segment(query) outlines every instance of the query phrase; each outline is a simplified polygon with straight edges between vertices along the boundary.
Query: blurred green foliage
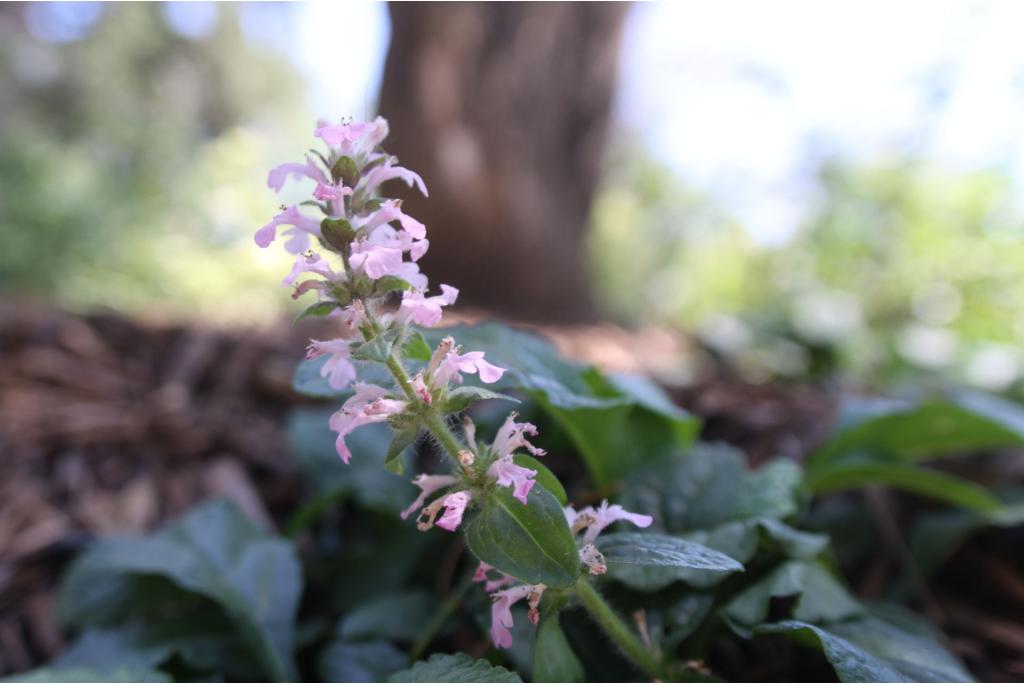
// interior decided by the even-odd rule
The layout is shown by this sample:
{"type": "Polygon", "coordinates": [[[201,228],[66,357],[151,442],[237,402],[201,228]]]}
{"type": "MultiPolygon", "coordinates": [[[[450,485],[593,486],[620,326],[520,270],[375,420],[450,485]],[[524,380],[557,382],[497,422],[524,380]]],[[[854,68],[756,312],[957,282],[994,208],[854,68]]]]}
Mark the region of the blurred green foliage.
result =
{"type": "Polygon", "coordinates": [[[0,13],[0,87],[7,96],[0,117],[0,233],[0,291],[52,297],[70,305],[106,305],[134,310],[155,305],[193,312],[217,304],[223,316],[244,318],[283,299],[273,276],[280,268],[252,259],[250,232],[273,207],[264,190],[265,158],[278,154],[262,131],[307,121],[303,86],[284,59],[248,42],[240,31],[236,9],[218,5],[216,23],[207,37],[186,39],[168,27],[159,5],[125,3],[105,6],[83,39],[62,43],[47,42],[26,29],[27,5],[9,5],[0,13]]]}
{"type": "Polygon", "coordinates": [[[594,210],[591,256],[604,304],[610,311],[625,319],[675,324],[699,332],[710,347],[735,361],[752,376],[799,376],[842,367],[868,379],[914,377],[921,371],[944,373],[949,378],[999,390],[1009,389],[1024,372],[1018,348],[1024,337],[1024,217],[1008,177],[996,171],[955,172],[918,160],[895,159],[860,165],[832,159],[821,164],[816,175],[816,199],[791,238],[780,245],[758,244],[723,203],[689,188],[638,148],[619,150],[594,210]]]}

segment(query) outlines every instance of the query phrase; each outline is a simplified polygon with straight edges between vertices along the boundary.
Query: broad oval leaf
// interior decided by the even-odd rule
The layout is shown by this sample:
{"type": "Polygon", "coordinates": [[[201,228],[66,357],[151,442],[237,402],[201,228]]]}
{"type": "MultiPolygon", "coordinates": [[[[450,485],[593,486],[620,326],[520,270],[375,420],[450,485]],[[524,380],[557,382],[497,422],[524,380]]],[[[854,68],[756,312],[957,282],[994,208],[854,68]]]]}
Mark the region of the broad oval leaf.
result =
{"type": "Polygon", "coordinates": [[[596,544],[604,556],[608,565],[619,564],[678,567],[727,571],[741,571],[745,569],[741,563],[726,555],[697,543],[678,537],[654,533],[644,533],[627,532],[606,535],[598,538],[596,544]]]}
{"type": "Polygon", "coordinates": [[[573,584],[579,576],[580,563],[575,541],[566,521],[563,510],[554,496],[538,483],[531,491],[525,505],[515,499],[507,488],[499,488],[482,496],[479,508],[466,527],[466,539],[471,550],[478,559],[509,575],[531,584],[542,583],[550,587],[565,587],[573,584]]]}
{"type": "Polygon", "coordinates": [[[481,659],[475,660],[467,654],[434,654],[426,661],[419,661],[410,668],[393,674],[387,682],[402,683],[470,683],[489,682],[522,683],[520,676],[502,667],[496,667],[481,659]]]}

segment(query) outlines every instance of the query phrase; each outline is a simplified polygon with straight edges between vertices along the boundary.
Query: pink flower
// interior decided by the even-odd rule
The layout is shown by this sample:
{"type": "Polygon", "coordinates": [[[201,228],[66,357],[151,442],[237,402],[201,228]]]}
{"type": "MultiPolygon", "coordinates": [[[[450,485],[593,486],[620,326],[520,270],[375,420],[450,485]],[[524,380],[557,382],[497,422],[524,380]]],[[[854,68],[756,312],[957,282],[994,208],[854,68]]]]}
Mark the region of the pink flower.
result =
{"type": "Polygon", "coordinates": [[[427,498],[436,491],[454,484],[456,481],[455,477],[448,475],[434,475],[420,474],[411,482],[415,485],[420,488],[421,492],[409,507],[400,514],[403,520],[407,519],[409,515],[418,509],[422,508],[427,498]]]}
{"type": "Polygon", "coordinates": [[[422,371],[416,374],[410,381],[410,383],[415,393],[420,400],[427,404],[431,404],[433,398],[430,390],[424,380],[422,371]]]}
{"type": "Polygon", "coordinates": [[[372,193],[380,184],[393,179],[401,179],[410,187],[416,186],[424,197],[428,197],[428,193],[422,178],[416,173],[401,166],[392,166],[393,158],[389,158],[381,165],[374,168],[362,177],[358,185],[358,190],[366,194],[372,193]]]}
{"type": "Polygon", "coordinates": [[[501,379],[505,369],[501,368],[484,361],[484,353],[480,351],[474,351],[463,354],[459,354],[456,350],[449,351],[443,361],[439,364],[432,381],[435,386],[442,387],[450,382],[461,383],[462,379],[460,373],[478,373],[480,380],[486,383],[493,383],[501,379]]]}
{"type": "Polygon", "coordinates": [[[295,227],[284,232],[293,236],[285,245],[286,250],[294,255],[306,251],[309,247],[309,235],[320,237],[320,222],[302,214],[296,206],[292,205],[281,212],[265,225],[258,230],[254,236],[254,240],[259,247],[266,248],[276,239],[277,227],[284,225],[289,225],[295,227]]]}
{"type": "Polygon", "coordinates": [[[388,125],[385,119],[379,116],[372,122],[360,122],[333,124],[322,123],[315,130],[313,135],[320,138],[331,147],[337,149],[342,155],[356,157],[370,152],[385,139],[388,134],[388,125]]]}
{"type": "MultiPolygon", "coordinates": [[[[426,276],[421,273],[418,265],[413,262],[403,262],[400,267],[396,275],[403,280],[410,284],[414,290],[422,292],[428,288],[428,280],[426,276]]],[[[443,291],[445,286],[441,286],[443,291]]]]}
{"type": "MultiPolygon", "coordinates": [[[[577,521],[580,517],[587,516],[592,517],[592,521],[585,524],[586,532],[583,538],[584,545],[592,543],[604,529],[616,521],[625,520],[641,528],[646,528],[652,524],[653,518],[647,515],[632,513],[625,510],[619,505],[609,505],[607,501],[603,501],[601,505],[596,510],[592,507],[586,507],[574,517],[577,521]]],[[[571,525],[575,526],[575,520],[571,525]]]]}
{"type": "Polygon", "coordinates": [[[389,391],[379,386],[358,382],[354,384],[355,394],[344,403],[340,410],[330,417],[330,428],[338,433],[336,448],[339,455],[346,464],[350,462],[351,454],[343,439],[358,427],[371,423],[387,421],[390,416],[404,411],[406,402],[385,398],[389,391]]]}
{"type": "Polygon", "coordinates": [[[473,576],[473,582],[483,582],[487,580],[487,573],[494,568],[484,562],[480,562],[473,576]]]}
{"type": "Polygon", "coordinates": [[[329,183],[328,177],[309,155],[305,155],[306,163],[287,163],[277,166],[268,173],[267,186],[276,192],[281,191],[290,174],[294,179],[309,178],[320,183],[329,183]]]}
{"type": "Polygon", "coordinates": [[[327,377],[329,386],[337,390],[342,390],[355,380],[357,373],[351,361],[350,354],[351,349],[348,341],[340,339],[325,341],[311,340],[307,348],[306,359],[312,360],[325,355],[330,355],[329,359],[325,362],[320,371],[321,377],[327,377]]]}
{"type": "Polygon", "coordinates": [[[442,283],[441,288],[442,294],[426,298],[421,290],[410,290],[403,293],[402,301],[396,316],[398,320],[404,322],[410,320],[419,325],[426,327],[436,326],[441,320],[442,312],[441,307],[454,304],[458,295],[458,289],[442,283]]]}
{"type": "Polygon", "coordinates": [[[403,230],[407,232],[414,239],[420,240],[426,237],[425,225],[412,217],[403,213],[399,202],[395,200],[386,200],[376,212],[370,216],[362,226],[368,233],[380,226],[398,220],[403,230]]]}
{"type": "Polygon", "coordinates": [[[443,502],[445,509],[444,515],[438,520],[436,525],[452,532],[458,528],[462,521],[466,508],[474,495],[469,491],[460,491],[446,496],[443,502]]]}
{"type": "Polygon", "coordinates": [[[492,643],[499,648],[509,648],[512,644],[513,640],[509,629],[514,626],[511,608],[514,604],[530,595],[534,588],[529,585],[520,585],[492,594],[492,606],[491,615],[492,621],[491,634],[492,643]]]}
{"type": "Polygon", "coordinates": [[[338,317],[349,331],[354,331],[365,324],[367,322],[365,306],[361,300],[354,300],[352,304],[340,310],[336,310],[332,313],[338,317]]]}
{"type": "Polygon", "coordinates": [[[488,475],[496,479],[498,486],[513,487],[513,496],[524,504],[527,504],[527,495],[535,484],[536,470],[529,469],[515,464],[511,455],[498,458],[488,469],[488,475]]]}
{"type": "Polygon", "coordinates": [[[339,275],[333,271],[328,262],[322,258],[316,253],[311,252],[298,255],[291,271],[283,280],[282,285],[292,285],[300,275],[308,272],[320,275],[330,280],[336,280],[339,275]]]}
{"type": "Polygon", "coordinates": [[[352,251],[348,261],[354,270],[362,270],[369,278],[378,279],[388,275],[397,275],[401,270],[401,265],[403,261],[403,254],[401,249],[372,244],[366,241],[354,241],[352,245],[352,251]]]}
{"type": "Polygon", "coordinates": [[[314,198],[323,201],[337,201],[346,196],[350,196],[353,192],[351,188],[346,187],[341,183],[334,185],[322,182],[317,184],[313,194],[314,198]]]}
{"type": "Polygon", "coordinates": [[[517,412],[512,412],[498,431],[492,446],[499,456],[511,456],[519,447],[524,447],[535,456],[542,456],[546,454],[545,450],[535,447],[526,439],[525,435],[537,436],[537,428],[531,423],[516,423],[517,412]]]}

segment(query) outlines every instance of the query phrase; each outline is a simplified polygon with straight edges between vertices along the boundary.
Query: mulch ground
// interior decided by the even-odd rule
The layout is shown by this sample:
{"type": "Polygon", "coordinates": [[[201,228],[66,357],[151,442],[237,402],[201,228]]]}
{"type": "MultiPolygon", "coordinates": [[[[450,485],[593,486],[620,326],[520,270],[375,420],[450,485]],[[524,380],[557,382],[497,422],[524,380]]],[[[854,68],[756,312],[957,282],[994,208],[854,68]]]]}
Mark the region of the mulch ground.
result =
{"type": "MultiPolygon", "coordinates": [[[[140,321],[106,313],[81,316],[43,307],[0,305],[0,555],[0,677],[45,663],[63,647],[63,637],[54,619],[54,591],[65,563],[95,536],[151,530],[210,495],[227,496],[273,528],[302,495],[302,486],[293,471],[281,426],[288,411],[302,400],[289,390],[292,371],[319,322],[257,330],[218,330],[205,326],[140,321]]],[[[670,383],[675,400],[704,419],[704,437],[738,444],[756,462],[781,454],[801,459],[827,434],[836,401],[836,390],[804,384],[752,385],[713,368],[686,339],[663,330],[628,331],[611,325],[544,330],[566,354],[612,369],[648,373],[670,383]]],[[[925,602],[976,676],[985,680],[1024,680],[1024,581],[1021,530],[986,532],[955,556],[925,590],[925,602]]],[[[900,571],[901,549],[881,549],[870,580],[852,584],[869,595],[878,578],[900,571]]],[[[898,529],[902,501],[886,509],[898,529]]]]}

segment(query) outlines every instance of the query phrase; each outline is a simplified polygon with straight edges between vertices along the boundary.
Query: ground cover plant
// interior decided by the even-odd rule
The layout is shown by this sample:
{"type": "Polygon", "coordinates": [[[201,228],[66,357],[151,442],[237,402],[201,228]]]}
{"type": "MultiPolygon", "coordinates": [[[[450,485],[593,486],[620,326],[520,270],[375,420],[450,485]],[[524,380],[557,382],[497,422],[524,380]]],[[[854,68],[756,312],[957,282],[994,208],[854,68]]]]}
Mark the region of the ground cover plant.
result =
{"type": "Polygon", "coordinates": [[[945,394],[907,400],[850,404],[832,437],[802,466],[781,456],[753,468],[734,446],[697,441],[700,423],[646,379],[610,374],[564,359],[544,339],[496,322],[440,328],[443,307],[454,304],[459,292],[447,283],[433,288],[416,263],[429,247],[426,228],[382,192],[386,182],[403,181],[426,195],[424,180],[382,150],[388,123],[381,120],[319,125],[314,133],[327,148],[270,171],[267,184],[275,191],[293,179],[313,181],[312,200],[283,209],[255,235],[260,248],[283,239],[296,264],[284,280],[297,297],[316,295],[302,316],[327,317],[339,337],[312,341],[294,377],[294,390],[323,403],[295,411],[288,424],[298,468],[308,481],[310,495],[289,517],[281,536],[264,530],[228,501],[206,502],[150,536],[105,539],[87,548],[69,567],[60,587],[59,617],[78,637],[52,664],[17,680],[293,680],[431,682],[576,682],[590,680],[700,680],[737,677],[750,669],[763,649],[787,640],[843,681],[967,681],[973,679],[930,623],[896,603],[859,601],[837,570],[846,550],[838,518],[824,516],[812,506],[817,495],[881,484],[916,492],[953,508],[917,519],[909,541],[919,569],[931,568],[972,530],[1024,521],[1018,494],[987,489],[922,461],[1024,444],[1024,419],[1018,407],[989,396],[945,394]]]}

